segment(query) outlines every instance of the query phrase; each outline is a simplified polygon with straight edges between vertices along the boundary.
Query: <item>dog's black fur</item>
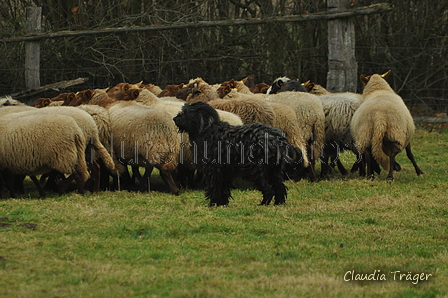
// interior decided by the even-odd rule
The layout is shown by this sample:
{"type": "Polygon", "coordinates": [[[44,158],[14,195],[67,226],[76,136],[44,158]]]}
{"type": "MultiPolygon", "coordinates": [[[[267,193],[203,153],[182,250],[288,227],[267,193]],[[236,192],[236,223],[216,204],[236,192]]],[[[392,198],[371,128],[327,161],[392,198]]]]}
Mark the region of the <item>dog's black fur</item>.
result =
{"type": "Polygon", "coordinates": [[[274,204],[284,204],[287,194],[287,189],[283,182],[284,172],[286,165],[302,160],[302,155],[299,149],[288,143],[281,130],[265,124],[257,123],[247,125],[233,126],[225,122],[220,121],[218,114],[209,104],[202,102],[196,102],[192,104],[185,104],[179,114],[173,119],[181,132],[185,132],[189,134],[190,143],[198,168],[202,171],[206,193],[206,198],[210,200],[210,206],[227,205],[231,196],[230,190],[232,185],[232,181],[235,175],[242,174],[243,179],[252,180],[256,186],[264,195],[260,205],[268,205],[274,196],[274,204]]]}

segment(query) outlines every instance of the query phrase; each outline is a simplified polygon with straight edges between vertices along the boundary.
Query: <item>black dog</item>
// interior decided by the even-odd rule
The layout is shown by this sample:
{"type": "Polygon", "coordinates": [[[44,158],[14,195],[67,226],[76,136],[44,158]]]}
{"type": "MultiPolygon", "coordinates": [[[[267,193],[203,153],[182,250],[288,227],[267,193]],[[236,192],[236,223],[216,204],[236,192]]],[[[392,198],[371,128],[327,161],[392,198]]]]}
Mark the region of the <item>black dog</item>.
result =
{"type": "Polygon", "coordinates": [[[192,104],[185,104],[180,112],[174,119],[175,124],[179,127],[179,131],[188,133],[195,161],[198,167],[202,172],[206,190],[206,198],[210,200],[210,206],[218,205],[227,205],[231,196],[230,191],[233,178],[240,173],[243,178],[252,180],[263,194],[261,205],[268,205],[275,196],[275,205],[284,204],[287,193],[287,189],[283,182],[283,173],[287,164],[294,163],[302,158],[300,150],[288,143],[281,130],[261,123],[237,126],[233,126],[225,122],[220,121],[218,114],[209,104],[202,102],[196,102],[192,104]]]}

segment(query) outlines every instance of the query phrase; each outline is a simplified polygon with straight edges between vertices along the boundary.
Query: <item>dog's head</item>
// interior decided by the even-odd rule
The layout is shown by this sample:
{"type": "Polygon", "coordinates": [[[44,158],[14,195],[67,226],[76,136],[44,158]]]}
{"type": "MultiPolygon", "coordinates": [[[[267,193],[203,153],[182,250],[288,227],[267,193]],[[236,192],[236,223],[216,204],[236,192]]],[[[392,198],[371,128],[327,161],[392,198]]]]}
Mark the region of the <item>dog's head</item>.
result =
{"type": "Polygon", "coordinates": [[[208,104],[204,102],[199,101],[191,104],[187,103],[183,105],[182,110],[178,115],[173,118],[174,122],[178,127],[180,132],[186,132],[192,136],[198,135],[206,130],[211,128],[215,124],[220,122],[219,116],[216,110],[208,104]]]}

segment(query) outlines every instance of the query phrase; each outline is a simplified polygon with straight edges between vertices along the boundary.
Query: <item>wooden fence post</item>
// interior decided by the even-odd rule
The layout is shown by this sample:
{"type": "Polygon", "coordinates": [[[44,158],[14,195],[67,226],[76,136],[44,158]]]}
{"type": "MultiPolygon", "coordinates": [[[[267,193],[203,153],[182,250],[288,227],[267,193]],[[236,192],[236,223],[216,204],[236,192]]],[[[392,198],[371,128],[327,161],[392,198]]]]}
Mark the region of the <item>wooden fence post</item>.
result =
{"type": "MultiPolygon", "coordinates": [[[[32,89],[36,88],[40,86],[40,46],[39,42],[34,42],[26,42],[25,47],[25,85],[27,89],[32,89]]],[[[36,34],[41,32],[41,17],[42,7],[26,7],[26,21],[25,28],[26,34],[36,34]]]]}
{"type": "MultiPolygon", "coordinates": [[[[328,60],[327,89],[331,92],[344,92],[348,91],[353,92],[357,92],[357,63],[355,55],[355,33],[354,24],[352,18],[340,18],[342,19],[328,20],[328,60]]],[[[327,7],[329,12],[333,11],[348,10],[350,7],[351,0],[327,0],[327,7]]]]}

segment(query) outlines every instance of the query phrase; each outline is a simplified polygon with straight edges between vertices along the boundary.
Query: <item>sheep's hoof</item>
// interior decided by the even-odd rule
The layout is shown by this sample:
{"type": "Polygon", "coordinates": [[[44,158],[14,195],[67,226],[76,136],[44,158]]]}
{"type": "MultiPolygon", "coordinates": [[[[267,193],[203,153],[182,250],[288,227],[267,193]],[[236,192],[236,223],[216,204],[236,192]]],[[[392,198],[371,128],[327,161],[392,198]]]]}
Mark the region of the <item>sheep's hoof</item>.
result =
{"type": "Polygon", "coordinates": [[[375,177],[374,176],[373,174],[372,174],[368,176],[367,179],[368,180],[373,181],[375,177]]]}
{"type": "Polygon", "coordinates": [[[392,183],[394,179],[392,178],[394,177],[387,177],[386,179],[387,183],[392,183]]]}

